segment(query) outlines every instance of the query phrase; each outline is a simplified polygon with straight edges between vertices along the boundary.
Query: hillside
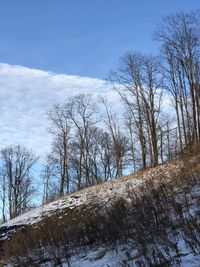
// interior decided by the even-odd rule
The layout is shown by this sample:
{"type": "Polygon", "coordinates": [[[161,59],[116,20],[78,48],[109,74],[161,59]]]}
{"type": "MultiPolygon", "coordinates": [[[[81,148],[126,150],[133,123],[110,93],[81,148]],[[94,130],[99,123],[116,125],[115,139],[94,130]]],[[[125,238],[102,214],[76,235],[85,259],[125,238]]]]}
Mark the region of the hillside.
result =
{"type": "Polygon", "coordinates": [[[199,211],[200,199],[200,176],[199,155],[193,155],[189,157],[187,155],[178,159],[170,161],[156,167],[120,178],[120,179],[84,189],[60,199],[32,210],[0,226],[0,241],[3,255],[1,261],[2,266],[70,266],[74,267],[83,266],[91,267],[116,266],[199,266],[200,254],[200,232],[199,228],[200,215],[199,211]]]}

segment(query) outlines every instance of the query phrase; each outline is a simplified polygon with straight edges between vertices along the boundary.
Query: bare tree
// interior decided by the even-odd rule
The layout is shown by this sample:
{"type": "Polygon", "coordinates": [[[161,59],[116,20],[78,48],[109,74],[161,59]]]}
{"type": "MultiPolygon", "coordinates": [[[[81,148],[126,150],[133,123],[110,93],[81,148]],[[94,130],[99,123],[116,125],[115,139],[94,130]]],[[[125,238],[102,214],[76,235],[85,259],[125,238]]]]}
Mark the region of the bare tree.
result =
{"type": "Polygon", "coordinates": [[[168,76],[168,87],[172,94],[174,99],[179,134],[180,146],[183,150],[183,141],[185,146],[192,143],[195,147],[199,142],[200,138],[200,118],[199,95],[199,75],[200,53],[200,11],[185,13],[177,13],[173,15],[165,17],[162,22],[158,27],[155,33],[156,38],[161,42],[161,51],[166,64],[166,72],[168,76]],[[184,139],[181,137],[184,136],[184,139]]]}
{"type": "Polygon", "coordinates": [[[2,221],[3,223],[6,222],[6,206],[7,202],[6,200],[7,194],[6,196],[7,192],[7,187],[6,174],[4,169],[2,168],[0,172],[0,182],[1,180],[0,187],[0,197],[1,201],[2,217],[2,221]]]}
{"type": "Polygon", "coordinates": [[[46,203],[56,198],[60,193],[60,188],[58,185],[57,180],[61,179],[60,178],[60,166],[59,161],[50,154],[50,155],[47,156],[46,161],[44,165],[41,173],[41,177],[43,181],[43,203],[46,203]]]}
{"type": "Polygon", "coordinates": [[[96,124],[98,120],[96,116],[97,112],[97,106],[92,100],[91,95],[80,94],[68,100],[70,101],[65,105],[66,110],[68,111],[69,117],[72,122],[75,135],[75,140],[74,147],[76,147],[76,161],[78,164],[78,168],[76,168],[77,172],[78,182],[78,190],[80,190],[83,185],[88,186],[90,180],[89,161],[89,156],[88,152],[89,148],[89,136],[90,128],[96,124]],[[84,173],[82,172],[84,168],[84,173]],[[85,181],[82,179],[85,178],[85,181]]]}
{"type": "Polygon", "coordinates": [[[129,160],[130,164],[133,168],[134,173],[137,169],[137,150],[136,134],[134,130],[134,120],[131,114],[127,111],[124,115],[124,119],[125,127],[127,131],[127,136],[129,139],[130,140],[129,143],[130,144],[129,151],[130,156],[128,157],[130,158],[129,160]]]}
{"type": "Polygon", "coordinates": [[[64,194],[65,189],[64,187],[66,183],[66,192],[69,193],[69,186],[70,182],[69,173],[69,146],[70,134],[71,126],[70,124],[68,110],[66,110],[64,106],[60,105],[55,105],[50,111],[48,114],[51,124],[50,132],[53,134],[54,138],[52,148],[53,146],[53,153],[56,158],[57,167],[59,170],[60,179],[60,183],[59,196],[63,196],[64,194]]]}
{"type": "Polygon", "coordinates": [[[6,189],[7,187],[7,194],[8,210],[10,219],[15,217],[27,210],[33,191],[32,181],[31,170],[38,158],[37,158],[29,151],[24,147],[18,146],[9,146],[1,150],[1,157],[3,172],[2,172],[4,179],[4,185],[3,189],[5,195],[5,182],[7,184],[6,189]]]}
{"type": "Polygon", "coordinates": [[[113,89],[118,92],[125,105],[128,112],[132,115],[132,119],[136,129],[137,129],[137,138],[139,139],[141,150],[142,166],[145,170],[147,166],[147,151],[149,152],[150,158],[150,165],[155,166],[158,164],[157,132],[159,115],[160,113],[162,93],[162,78],[159,61],[154,56],[145,56],[139,53],[128,52],[121,60],[121,64],[118,72],[112,73],[109,79],[113,85],[113,89]]]}
{"type": "Polygon", "coordinates": [[[116,170],[115,176],[116,178],[122,176],[122,172],[124,167],[127,163],[126,162],[126,157],[128,149],[129,149],[128,144],[127,138],[125,136],[122,131],[122,127],[118,124],[116,115],[112,113],[108,106],[107,100],[102,97],[101,96],[100,100],[103,105],[105,109],[106,117],[106,121],[107,127],[111,137],[112,141],[113,150],[113,154],[115,162],[115,166],[116,170]]]}

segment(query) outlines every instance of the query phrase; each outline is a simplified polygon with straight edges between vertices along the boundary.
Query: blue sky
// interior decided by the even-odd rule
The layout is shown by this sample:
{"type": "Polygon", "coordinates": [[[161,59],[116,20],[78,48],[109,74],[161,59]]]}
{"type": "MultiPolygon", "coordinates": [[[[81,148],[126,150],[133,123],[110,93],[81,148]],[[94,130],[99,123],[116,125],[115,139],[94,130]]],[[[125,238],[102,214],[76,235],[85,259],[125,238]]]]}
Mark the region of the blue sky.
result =
{"type": "Polygon", "coordinates": [[[161,17],[177,11],[188,11],[197,9],[200,5],[199,1],[195,0],[131,0],[1,0],[0,5],[0,62],[4,62],[10,64],[16,64],[38,69],[53,71],[59,73],[100,78],[105,78],[110,69],[115,68],[118,62],[119,57],[127,50],[133,50],[142,51],[146,53],[151,52],[155,53],[158,44],[152,41],[152,33],[155,27],[156,23],[160,21],[161,17]]]}
{"type": "MultiPolygon", "coordinates": [[[[41,163],[44,159],[46,154],[50,151],[51,137],[47,132],[49,124],[46,113],[54,104],[64,102],[68,97],[78,93],[91,93],[94,97],[101,94],[109,100],[113,110],[120,110],[119,96],[114,93],[105,83],[102,79],[106,78],[110,70],[116,67],[120,56],[128,50],[139,51],[147,53],[156,53],[158,44],[152,41],[152,33],[155,28],[156,23],[160,21],[161,17],[177,11],[190,11],[199,8],[199,0],[114,0],[0,0],[0,125],[0,148],[12,144],[18,144],[23,145],[32,150],[37,155],[41,157],[41,163]]],[[[165,100],[165,106],[170,106],[170,100],[165,100]]]]}
{"type": "Polygon", "coordinates": [[[110,100],[113,107],[119,104],[119,99],[102,80],[107,77],[109,70],[116,68],[119,59],[127,50],[140,51],[147,53],[156,53],[158,44],[152,41],[152,33],[155,28],[156,23],[160,21],[162,16],[178,11],[188,11],[197,9],[199,5],[198,1],[180,0],[145,0],[136,1],[126,0],[0,0],[0,124],[0,148],[10,144],[20,144],[32,149],[37,154],[43,157],[50,149],[51,139],[46,130],[49,124],[45,113],[55,104],[60,103],[76,93],[90,93],[94,95],[102,94],[110,100]]]}

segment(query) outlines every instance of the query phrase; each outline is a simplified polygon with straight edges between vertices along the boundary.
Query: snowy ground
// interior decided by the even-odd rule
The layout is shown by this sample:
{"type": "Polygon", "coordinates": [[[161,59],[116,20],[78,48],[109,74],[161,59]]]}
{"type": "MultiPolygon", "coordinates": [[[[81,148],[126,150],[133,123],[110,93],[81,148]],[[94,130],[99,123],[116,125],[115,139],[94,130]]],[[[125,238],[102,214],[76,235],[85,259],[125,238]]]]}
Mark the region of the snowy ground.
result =
{"type": "MultiPolygon", "coordinates": [[[[77,256],[72,258],[69,266],[65,259],[63,259],[62,264],[56,266],[59,267],[114,267],[121,267],[126,266],[133,267],[137,267],[137,266],[131,258],[131,249],[126,245],[120,245],[122,246],[118,246],[118,248],[114,249],[109,249],[105,247],[94,248],[87,251],[83,253],[78,254],[77,256]]],[[[181,265],[178,265],[174,264],[171,266],[176,267],[199,267],[200,265],[200,255],[194,255],[190,253],[188,253],[186,249],[185,252],[181,258],[181,265]]],[[[52,262],[48,262],[43,264],[42,263],[41,267],[52,267],[52,262]]],[[[10,266],[5,266],[8,267],[12,267],[10,266]]]]}
{"type": "MultiPolygon", "coordinates": [[[[175,172],[177,172],[181,167],[181,163],[174,163],[170,162],[151,169],[144,172],[142,171],[135,174],[123,177],[115,181],[111,181],[97,186],[93,186],[71,194],[63,198],[39,207],[24,214],[0,226],[0,231],[7,228],[12,232],[15,226],[27,225],[31,224],[32,225],[40,221],[46,217],[61,213],[65,210],[69,209],[73,209],[79,206],[91,203],[104,203],[107,205],[111,202],[122,196],[126,197],[127,188],[131,187],[137,189],[145,181],[153,177],[155,180],[162,176],[169,177],[175,172]]],[[[103,247],[95,247],[87,251],[79,253],[76,257],[72,257],[70,264],[71,267],[119,267],[123,266],[123,259],[127,261],[127,257],[135,253],[126,245],[121,245],[114,249],[103,247]]],[[[200,267],[200,256],[191,254],[186,248],[185,244],[180,244],[182,254],[183,254],[181,258],[183,267],[200,267]]],[[[48,262],[39,266],[48,267],[52,266],[52,262],[48,262]]],[[[57,265],[59,266],[68,267],[67,261],[63,259],[62,265],[57,265]]],[[[7,238],[6,234],[0,234],[0,240],[3,240],[7,238]]],[[[130,266],[135,267],[136,265],[130,261],[130,266]]],[[[58,215],[58,219],[63,217],[58,215]]]]}
{"type": "Polygon", "coordinates": [[[11,227],[17,225],[23,225],[34,224],[41,220],[46,216],[50,216],[55,213],[61,213],[65,208],[74,209],[74,208],[84,204],[95,203],[107,203],[116,199],[116,198],[126,194],[127,188],[133,188],[137,189],[143,182],[154,177],[154,179],[158,178],[162,175],[169,176],[176,170],[180,169],[179,165],[171,163],[167,163],[159,166],[155,168],[150,169],[144,172],[142,171],[131,175],[125,176],[119,179],[114,181],[110,181],[99,185],[86,188],[78,192],[73,193],[63,198],[44,205],[38,207],[15,218],[6,223],[2,224],[0,228],[5,227],[11,227]]]}

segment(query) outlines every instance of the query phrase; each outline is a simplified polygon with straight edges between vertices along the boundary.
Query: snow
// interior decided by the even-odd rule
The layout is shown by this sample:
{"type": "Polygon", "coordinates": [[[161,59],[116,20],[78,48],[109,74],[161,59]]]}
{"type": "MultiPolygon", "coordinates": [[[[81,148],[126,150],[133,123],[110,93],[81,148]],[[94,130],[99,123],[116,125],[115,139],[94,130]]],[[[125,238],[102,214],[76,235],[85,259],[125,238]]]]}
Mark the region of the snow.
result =
{"type": "Polygon", "coordinates": [[[43,219],[44,217],[49,216],[53,213],[57,211],[61,211],[64,209],[68,208],[72,209],[81,205],[84,203],[87,203],[87,200],[84,194],[76,194],[76,196],[72,195],[59,200],[54,201],[45,205],[43,205],[23,214],[13,219],[8,222],[1,225],[1,227],[8,227],[16,225],[34,224],[43,219]]]}
{"type": "MultiPolygon", "coordinates": [[[[120,245],[114,249],[109,248],[105,246],[95,247],[87,250],[87,251],[79,253],[75,256],[72,257],[70,261],[70,265],[67,264],[67,260],[63,258],[62,260],[62,264],[56,266],[59,267],[89,267],[112,267],[123,266],[122,263],[123,259],[126,259],[124,247],[126,246],[120,245]]],[[[50,267],[52,266],[52,262],[50,261],[40,265],[42,267],[50,267]]],[[[132,267],[136,267],[136,266],[133,262],[131,266],[132,267]]],[[[10,266],[5,266],[8,267],[12,267],[10,266]]]]}
{"type": "Polygon", "coordinates": [[[73,193],[65,197],[47,204],[38,207],[15,218],[1,225],[0,227],[9,227],[17,225],[31,225],[36,223],[46,217],[50,216],[54,213],[60,213],[64,211],[62,210],[69,209],[73,209],[81,205],[91,203],[89,202],[93,202],[99,203],[97,202],[108,203],[111,199],[113,200],[122,195],[126,190],[127,186],[137,187],[142,183],[142,179],[133,179],[126,182],[116,181],[108,182],[104,184],[87,188],[75,193],[73,193]]]}
{"type": "Polygon", "coordinates": [[[119,197],[126,196],[128,188],[136,189],[146,181],[146,180],[154,178],[155,179],[161,176],[165,175],[166,177],[170,176],[172,172],[176,171],[181,168],[181,162],[174,164],[169,162],[159,166],[155,168],[151,168],[145,171],[140,171],[134,174],[129,175],[113,181],[109,181],[99,185],[89,187],[81,190],[81,191],[73,193],[65,197],[47,204],[38,207],[15,218],[1,225],[0,227],[9,227],[17,225],[32,225],[40,221],[45,217],[50,216],[55,213],[62,213],[66,209],[73,209],[81,205],[91,203],[108,203],[113,201],[119,197]]]}
{"type": "MultiPolygon", "coordinates": [[[[131,188],[136,190],[146,181],[153,178],[155,181],[161,177],[170,177],[182,167],[181,163],[177,162],[174,164],[170,162],[169,163],[161,165],[156,168],[153,168],[146,171],[141,171],[135,174],[123,177],[114,181],[109,181],[103,184],[86,188],[78,192],[69,195],[65,197],[34,209],[0,226],[0,229],[4,227],[11,227],[31,224],[32,225],[40,221],[44,218],[58,213],[58,219],[62,219],[68,213],[67,209],[73,209],[82,205],[87,205],[91,203],[99,203],[108,205],[114,201],[119,197],[124,196],[128,201],[127,189],[131,188]]],[[[127,246],[122,244],[114,249],[109,248],[105,246],[94,247],[84,252],[79,252],[76,256],[72,256],[70,263],[70,267],[110,267],[123,266],[122,260],[127,258],[127,254],[132,255],[134,252],[132,248],[124,247],[127,246]]],[[[181,254],[181,266],[186,267],[199,267],[200,255],[195,255],[190,252],[184,242],[180,241],[178,247],[181,254]]],[[[200,188],[193,186],[193,196],[200,194],[200,188]]],[[[191,214],[196,213],[195,204],[195,200],[191,205],[191,214]]],[[[52,262],[49,262],[39,265],[43,267],[48,267],[52,266],[52,262]]],[[[63,258],[61,266],[68,267],[67,261],[63,258]]],[[[4,241],[7,237],[7,235],[3,233],[0,239],[4,241]]],[[[130,262],[130,267],[135,267],[134,262],[130,262]]],[[[178,194],[177,197],[181,197],[178,194]]],[[[7,267],[11,267],[8,264],[7,267]]]]}
{"type": "Polygon", "coordinates": [[[113,256],[113,251],[106,251],[106,249],[100,248],[99,249],[95,249],[90,251],[88,251],[87,255],[86,255],[80,260],[72,260],[71,265],[74,267],[107,267],[109,264],[109,267],[115,267],[117,262],[117,261],[113,256]]]}

